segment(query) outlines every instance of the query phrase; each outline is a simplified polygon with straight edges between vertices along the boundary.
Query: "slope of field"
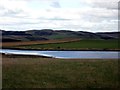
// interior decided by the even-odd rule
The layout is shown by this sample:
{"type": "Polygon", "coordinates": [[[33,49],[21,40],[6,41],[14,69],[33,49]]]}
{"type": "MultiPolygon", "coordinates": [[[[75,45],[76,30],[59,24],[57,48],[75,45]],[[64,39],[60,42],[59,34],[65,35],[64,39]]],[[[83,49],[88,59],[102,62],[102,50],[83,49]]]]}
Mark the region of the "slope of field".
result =
{"type": "Polygon", "coordinates": [[[1,44],[3,48],[8,48],[18,46],[29,45],[40,44],[44,44],[57,43],[61,43],[66,42],[77,41],[81,39],[74,39],[68,38],[70,39],[64,39],[56,40],[52,40],[38,41],[31,41],[17,42],[4,42],[0,43],[1,44]]]}
{"type": "Polygon", "coordinates": [[[45,49],[50,50],[95,50],[93,49],[98,50],[118,50],[119,49],[118,46],[118,40],[80,40],[78,41],[65,42],[57,43],[52,43],[44,44],[40,44],[26,45],[16,46],[16,48],[25,49],[34,49],[47,50],[45,49]]]}
{"type": "Polygon", "coordinates": [[[73,59],[63,59],[45,58],[40,58],[36,57],[36,58],[31,56],[29,57],[23,57],[23,56],[18,58],[14,56],[3,56],[3,65],[2,70],[3,88],[116,88],[119,86],[118,81],[118,61],[116,60],[91,60],[73,59]]]}

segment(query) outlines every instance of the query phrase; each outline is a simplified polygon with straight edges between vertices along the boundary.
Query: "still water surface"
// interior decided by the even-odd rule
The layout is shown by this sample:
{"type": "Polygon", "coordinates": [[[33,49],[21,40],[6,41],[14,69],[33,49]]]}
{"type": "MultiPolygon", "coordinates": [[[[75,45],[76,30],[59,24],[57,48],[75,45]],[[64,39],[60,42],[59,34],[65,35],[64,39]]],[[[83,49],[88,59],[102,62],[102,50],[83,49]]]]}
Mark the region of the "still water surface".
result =
{"type": "Polygon", "coordinates": [[[43,55],[41,56],[46,56],[58,58],[74,58],[89,59],[118,59],[118,55],[119,51],[45,51],[31,50],[16,50],[4,49],[0,49],[0,53],[10,54],[14,54],[27,55],[41,55],[39,56],[43,55]]]}

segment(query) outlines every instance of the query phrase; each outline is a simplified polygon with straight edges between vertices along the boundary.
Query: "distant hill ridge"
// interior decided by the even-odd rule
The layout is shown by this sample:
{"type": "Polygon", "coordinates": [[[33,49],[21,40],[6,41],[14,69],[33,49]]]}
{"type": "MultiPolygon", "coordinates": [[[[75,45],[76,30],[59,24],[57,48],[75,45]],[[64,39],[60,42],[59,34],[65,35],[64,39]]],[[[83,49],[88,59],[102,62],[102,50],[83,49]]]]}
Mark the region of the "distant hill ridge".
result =
{"type": "Polygon", "coordinates": [[[69,38],[73,38],[84,39],[118,39],[119,37],[120,32],[101,32],[97,33],[82,31],[78,31],[62,30],[57,30],[47,29],[43,29],[41,30],[35,30],[19,31],[12,31],[0,30],[0,34],[2,35],[2,39],[0,39],[3,42],[9,42],[24,41],[32,41],[49,40],[69,38]]]}

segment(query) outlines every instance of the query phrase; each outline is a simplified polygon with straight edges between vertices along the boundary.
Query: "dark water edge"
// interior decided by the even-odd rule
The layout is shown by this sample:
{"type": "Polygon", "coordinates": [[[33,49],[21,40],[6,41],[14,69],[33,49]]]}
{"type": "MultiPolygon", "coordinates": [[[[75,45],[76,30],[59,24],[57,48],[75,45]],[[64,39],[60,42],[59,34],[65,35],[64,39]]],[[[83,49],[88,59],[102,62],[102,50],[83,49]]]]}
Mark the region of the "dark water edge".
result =
{"type": "Polygon", "coordinates": [[[81,58],[77,58],[73,59],[72,57],[72,59],[68,59],[64,58],[63,59],[51,57],[44,56],[40,56],[36,55],[37,56],[33,55],[19,55],[11,54],[7,55],[3,53],[0,53],[0,55],[2,58],[6,57],[4,58],[37,58],[35,59],[40,58],[46,58],[50,59],[50,58],[54,60],[54,59],[59,60],[59,59],[62,60],[96,60],[94,61],[99,60],[109,60],[107,61],[112,60],[117,60],[118,61],[120,59],[96,59],[86,58],[88,59],[84,58],[86,59],[81,58]],[[2,55],[3,56],[1,56],[1,55],[2,55]]]}
{"type": "Polygon", "coordinates": [[[10,48],[4,47],[0,48],[0,49],[4,49],[15,50],[26,50],[35,51],[33,50],[38,51],[120,51],[120,49],[32,49],[18,48],[12,48],[8,47],[10,48]]]}

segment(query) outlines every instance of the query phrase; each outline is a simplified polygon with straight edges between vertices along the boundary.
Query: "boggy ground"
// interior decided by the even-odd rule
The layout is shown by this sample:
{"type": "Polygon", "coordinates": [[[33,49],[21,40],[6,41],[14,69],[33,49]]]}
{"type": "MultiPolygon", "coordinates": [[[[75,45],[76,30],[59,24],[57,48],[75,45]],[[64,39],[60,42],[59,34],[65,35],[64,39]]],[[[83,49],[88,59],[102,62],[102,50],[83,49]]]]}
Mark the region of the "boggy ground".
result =
{"type": "Polygon", "coordinates": [[[3,68],[2,66],[3,71],[2,75],[3,79],[3,88],[118,88],[119,84],[118,73],[118,60],[113,59],[109,60],[107,59],[102,60],[82,59],[63,59],[47,58],[31,56],[19,56],[19,57],[11,55],[2,55],[3,68]]]}

